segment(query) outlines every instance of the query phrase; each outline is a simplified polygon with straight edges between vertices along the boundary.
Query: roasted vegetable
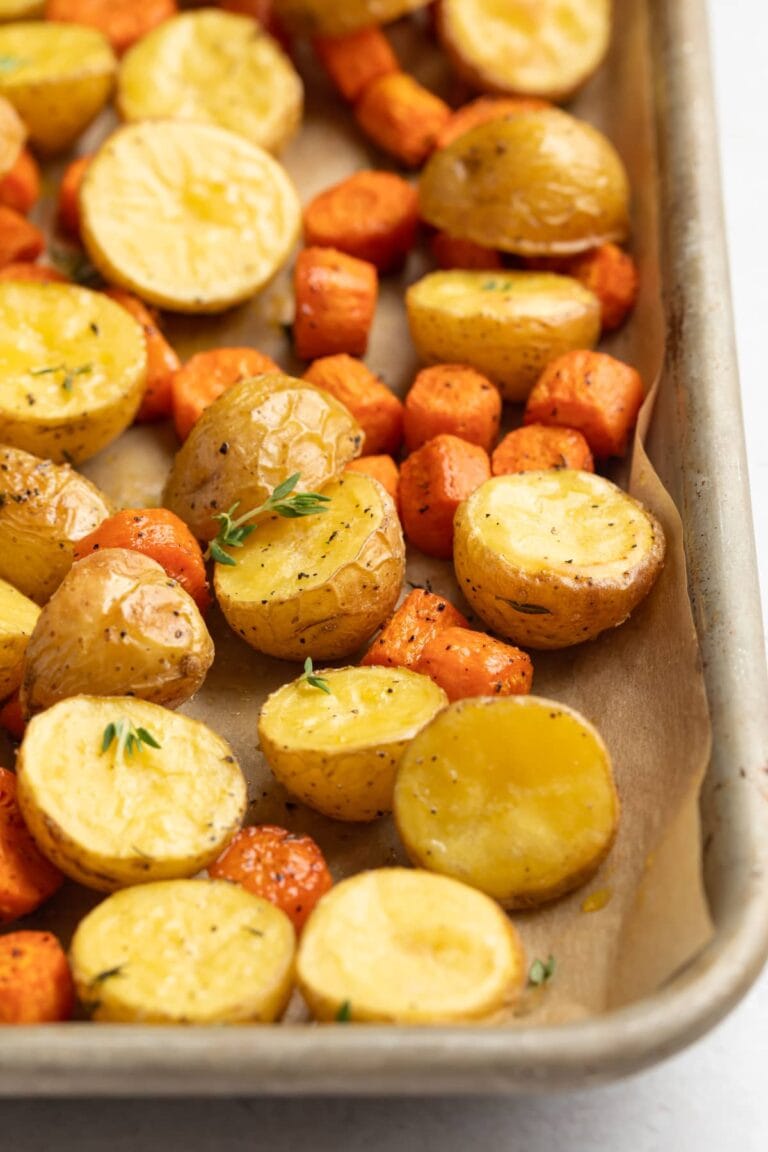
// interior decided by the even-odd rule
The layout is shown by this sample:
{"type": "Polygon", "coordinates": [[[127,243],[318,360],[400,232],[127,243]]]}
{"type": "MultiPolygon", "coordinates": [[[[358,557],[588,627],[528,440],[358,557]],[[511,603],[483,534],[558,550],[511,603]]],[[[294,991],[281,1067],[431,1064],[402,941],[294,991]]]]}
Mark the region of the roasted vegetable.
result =
{"type": "Polygon", "coordinates": [[[27,645],[40,613],[38,606],[11,585],[0,579],[0,701],[4,699],[17,689],[21,681],[24,655],[27,645]]]}

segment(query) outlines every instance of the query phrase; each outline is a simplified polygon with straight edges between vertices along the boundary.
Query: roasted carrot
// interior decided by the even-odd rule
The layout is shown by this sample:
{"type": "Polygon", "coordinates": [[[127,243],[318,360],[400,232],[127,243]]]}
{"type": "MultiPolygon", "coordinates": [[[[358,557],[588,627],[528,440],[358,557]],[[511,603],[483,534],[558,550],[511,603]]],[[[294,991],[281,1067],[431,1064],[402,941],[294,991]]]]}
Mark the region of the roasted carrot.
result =
{"type": "Polygon", "coordinates": [[[506,434],[491,456],[492,475],[499,475],[554,468],[566,468],[594,472],[594,462],[589,446],[581,432],[571,428],[546,426],[538,424],[530,424],[506,434]]]}
{"type": "Polygon", "coordinates": [[[25,216],[39,199],[41,184],[39,167],[28,149],[22,149],[14,165],[0,180],[0,203],[25,216]]]}
{"type": "Polygon", "coordinates": [[[295,351],[300,358],[310,360],[339,353],[361,356],[365,354],[378,298],[378,280],[376,268],[371,264],[330,248],[311,247],[303,250],[297,259],[294,275],[296,310],[294,325],[295,351]]]}
{"type": "Polygon", "coordinates": [[[10,263],[0,270],[0,281],[29,281],[43,283],[53,282],[60,283],[68,283],[68,278],[61,272],[52,266],[36,264],[24,261],[10,263]]]}
{"type": "Polygon", "coordinates": [[[74,1005],[73,983],[66,956],[56,937],[47,932],[29,931],[18,931],[0,937],[0,1025],[53,1023],[70,1019],[74,1005]]]}
{"type": "Polygon", "coordinates": [[[175,0],[143,0],[139,3],[134,0],[47,0],[45,14],[47,19],[63,22],[71,22],[94,27],[106,37],[119,54],[162,22],[177,14],[178,6],[175,0]]]}
{"type": "Polygon", "coordinates": [[[20,742],[23,737],[26,725],[26,721],[21,707],[18,690],[8,697],[0,708],[0,726],[16,740],[20,742]]]}
{"type": "Polygon", "coordinates": [[[499,118],[552,107],[546,100],[530,97],[499,97],[483,96],[461,107],[453,113],[440,132],[436,142],[436,147],[443,148],[471,129],[480,125],[499,118]]]}
{"type": "Polygon", "coordinates": [[[397,175],[382,171],[360,171],[321,193],[310,202],[304,213],[304,238],[308,246],[329,247],[374,264],[382,273],[400,269],[414,244],[418,223],[418,195],[416,189],[397,175]]]}
{"type": "Polygon", "coordinates": [[[79,560],[95,551],[112,548],[121,548],[140,552],[157,561],[194,599],[202,612],[210,606],[210,598],[201,548],[187,526],[174,513],[162,508],[145,509],[124,509],[107,518],[92,532],[78,541],[75,547],[75,560],[79,560]]]}
{"type": "Polygon", "coordinates": [[[401,518],[406,536],[415,546],[428,555],[450,559],[453,551],[453,527],[454,515],[460,503],[491,475],[489,456],[483,448],[450,434],[440,434],[424,444],[407,458],[400,468],[399,499],[401,518]]]}
{"type": "Polygon", "coordinates": [[[71,162],[64,171],[59,189],[58,208],[58,221],[61,229],[74,238],[79,238],[80,230],[79,192],[87,169],[92,159],[92,155],[84,155],[71,162]]]}
{"type": "Polygon", "coordinates": [[[574,428],[582,432],[594,456],[599,459],[625,454],[629,433],[636,421],[643,398],[643,384],[638,372],[630,366],[605,353],[579,350],[567,353],[550,363],[541,374],[528,399],[525,412],[525,423],[574,428]]]}
{"type": "Polygon", "coordinates": [[[424,162],[434,149],[437,139],[451,116],[449,106],[406,73],[397,72],[382,76],[367,85],[355,107],[355,116],[361,128],[377,146],[409,166],[418,167],[424,162]]]}
{"type": "Polygon", "coordinates": [[[369,455],[384,453],[392,454],[398,451],[403,437],[403,404],[396,395],[361,361],[345,354],[338,354],[317,359],[304,374],[304,379],[333,395],[351,412],[364,432],[363,451],[369,455]]]}
{"type": "Polygon", "coordinates": [[[494,271],[501,270],[504,266],[500,253],[493,249],[485,247],[469,240],[464,240],[452,237],[445,233],[438,232],[431,238],[430,245],[432,254],[439,268],[445,270],[459,269],[464,270],[487,270],[494,271]]]}
{"type": "Polygon", "coordinates": [[[155,314],[139,299],[121,289],[112,288],[107,290],[106,294],[128,311],[141,326],[145,335],[147,351],[147,379],[144,395],[136,418],[137,422],[150,422],[168,418],[173,410],[172,391],[173,376],[181,366],[179,358],[160,331],[155,314]]]}
{"type": "Polygon", "coordinates": [[[361,665],[382,665],[392,667],[414,668],[425,646],[433,639],[452,627],[469,627],[467,620],[447,599],[422,589],[413,589],[386,624],[361,661],[361,665]]]}
{"type": "Polygon", "coordinates": [[[454,701],[474,696],[521,695],[530,693],[534,668],[529,656],[523,651],[480,632],[461,627],[451,627],[431,638],[423,648],[414,670],[428,676],[444,689],[450,700],[454,701]]]}
{"type": "Polygon", "coordinates": [[[185,440],[202,413],[222,394],[239,381],[262,374],[281,371],[271,358],[255,349],[245,347],[214,349],[196,354],[174,373],[172,380],[172,411],[176,431],[181,441],[185,440]]]}
{"type": "Polygon", "coordinates": [[[385,489],[398,505],[398,492],[399,470],[393,458],[389,455],[374,455],[362,456],[347,463],[345,470],[363,473],[377,480],[385,489]]]}
{"type": "Polygon", "coordinates": [[[45,238],[42,232],[16,211],[0,205],[0,267],[20,261],[35,261],[45,249],[45,238]]]}
{"type": "Polygon", "coordinates": [[[633,258],[615,244],[607,243],[583,253],[572,257],[530,259],[526,261],[526,266],[535,270],[551,271],[571,276],[593,291],[600,301],[602,327],[605,332],[619,328],[635,306],[639,283],[638,270],[633,258]]]}
{"type": "Polygon", "coordinates": [[[296,834],[276,826],[247,826],[239,832],[221,856],[209,869],[211,877],[232,881],[281,908],[289,917],[299,933],[321,896],[331,888],[333,881],[322,851],[313,839],[307,835],[296,834]]]}
{"type": "Polygon", "coordinates": [[[64,879],[62,873],[42,855],[27,828],[18,806],[16,796],[16,775],[0,767],[0,923],[9,923],[34,911],[57,891],[64,879]]]}
{"type": "Polygon", "coordinates": [[[384,33],[377,27],[368,27],[340,37],[318,37],[313,42],[315,51],[332,82],[343,98],[352,103],[356,102],[368,85],[378,78],[399,71],[398,61],[384,33]]]}
{"type": "Polygon", "coordinates": [[[417,376],[406,398],[404,428],[406,446],[409,451],[413,451],[429,440],[442,433],[450,433],[490,451],[497,439],[501,415],[502,403],[499,392],[487,378],[471,367],[460,365],[442,364],[422,370],[417,376]]]}

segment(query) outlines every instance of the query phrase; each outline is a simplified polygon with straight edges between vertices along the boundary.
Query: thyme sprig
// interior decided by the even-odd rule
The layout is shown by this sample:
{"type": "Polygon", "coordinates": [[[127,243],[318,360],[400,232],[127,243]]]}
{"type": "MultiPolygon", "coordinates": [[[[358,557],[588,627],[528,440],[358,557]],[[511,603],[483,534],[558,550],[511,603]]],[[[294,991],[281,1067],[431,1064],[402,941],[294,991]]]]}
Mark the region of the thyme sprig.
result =
{"type": "Polygon", "coordinates": [[[546,962],[538,958],[533,961],[529,970],[528,981],[529,985],[535,987],[541,986],[549,982],[553,977],[555,970],[555,957],[550,953],[546,962]]]}
{"type": "Polygon", "coordinates": [[[228,566],[236,566],[237,561],[224,549],[242,547],[245,541],[256,529],[254,521],[265,514],[275,512],[282,517],[290,519],[324,513],[331,498],[315,492],[296,493],[295,488],[301,477],[301,473],[295,473],[277,486],[262,504],[241,515],[236,517],[240,502],[236,502],[229,510],[213,517],[221,526],[216,536],[209,545],[204,557],[228,566]]]}
{"type": "Polygon", "coordinates": [[[106,726],[102,737],[101,754],[104,755],[109,749],[116,742],[116,759],[121,763],[135,754],[140,754],[144,746],[161,749],[161,745],[147,729],[135,726],[132,721],[125,718],[120,718],[106,726]]]}
{"type": "Polygon", "coordinates": [[[30,373],[33,377],[64,373],[61,385],[64,391],[69,392],[73,390],[74,381],[77,377],[93,372],[93,364],[85,364],[72,368],[63,363],[35,370],[30,373]]]}
{"type": "Polygon", "coordinates": [[[305,661],[304,668],[304,672],[301,679],[307,682],[308,685],[330,695],[331,689],[326,679],[316,674],[314,671],[312,658],[308,657],[305,661]]]}

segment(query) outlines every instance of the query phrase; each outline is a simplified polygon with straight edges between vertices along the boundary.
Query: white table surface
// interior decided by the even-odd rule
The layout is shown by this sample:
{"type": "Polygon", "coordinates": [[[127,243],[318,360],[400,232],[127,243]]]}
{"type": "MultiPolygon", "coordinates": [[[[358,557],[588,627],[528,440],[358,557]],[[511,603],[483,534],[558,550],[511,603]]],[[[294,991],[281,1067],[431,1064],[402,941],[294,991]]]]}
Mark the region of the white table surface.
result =
{"type": "MultiPolygon", "coordinates": [[[[606,1089],[539,1100],[280,1101],[186,1102],[9,1102],[0,1104],[0,1152],[101,1152],[237,1152],[264,1147],[274,1152],[291,1152],[306,1143],[315,1152],[354,1150],[411,1152],[524,1149],[528,1152],[724,1152],[765,1152],[768,1146],[768,972],[729,1019],[694,1048],[650,1072],[606,1089]]],[[[765,114],[764,56],[768,33],[768,4],[763,0],[709,0],[719,103],[725,190],[750,468],[765,615],[768,611],[768,365],[763,365],[768,261],[768,121],[765,114]]]]}

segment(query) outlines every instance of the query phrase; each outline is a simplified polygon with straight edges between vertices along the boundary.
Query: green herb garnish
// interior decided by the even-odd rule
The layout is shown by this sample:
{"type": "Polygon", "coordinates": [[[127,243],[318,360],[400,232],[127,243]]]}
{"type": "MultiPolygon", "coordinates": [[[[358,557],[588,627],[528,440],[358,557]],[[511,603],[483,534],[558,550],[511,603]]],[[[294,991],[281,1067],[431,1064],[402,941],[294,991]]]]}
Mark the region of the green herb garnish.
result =
{"type": "Polygon", "coordinates": [[[0,55],[0,73],[9,73],[17,70],[27,62],[20,57],[9,55],[0,55]]]}
{"type": "Polygon", "coordinates": [[[78,366],[74,368],[70,368],[65,364],[60,364],[40,369],[34,370],[29,374],[35,377],[63,373],[62,388],[68,392],[72,391],[74,382],[77,377],[92,372],[93,368],[93,364],[86,364],[78,366]]]}
{"type": "Polygon", "coordinates": [[[100,754],[104,755],[115,742],[116,744],[116,757],[119,762],[123,763],[126,757],[130,758],[135,754],[140,754],[143,746],[160,749],[161,745],[152,734],[142,727],[136,727],[129,719],[122,718],[108,724],[103,734],[100,754]]]}
{"type": "Polygon", "coordinates": [[[338,1010],[335,1017],[336,1022],[341,1023],[349,1023],[351,1020],[351,1003],[349,1000],[345,1000],[341,1005],[338,1010]]]}
{"type": "Polygon", "coordinates": [[[218,535],[211,541],[204,557],[228,566],[235,566],[237,561],[223,549],[242,547],[246,539],[255,531],[256,525],[252,521],[267,513],[274,512],[287,519],[299,518],[328,511],[326,507],[331,498],[314,492],[294,493],[301,474],[295,473],[275,488],[269,497],[262,504],[235,519],[240,502],[236,502],[229,510],[212,517],[221,524],[218,535]]]}
{"type": "Polygon", "coordinates": [[[528,980],[529,985],[535,987],[541,986],[547,983],[552,979],[555,969],[555,958],[551,953],[547,959],[546,963],[540,959],[536,959],[532,964],[529,971],[528,980]]]}
{"type": "Polygon", "coordinates": [[[54,246],[49,253],[52,265],[64,274],[68,279],[81,286],[97,286],[103,283],[102,277],[97,269],[83,252],[54,246]]]}
{"type": "Polygon", "coordinates": [[[332,694],[327,680],[320,676],[314,673],[312,657],[308,657],[305,661],[304,668],[304,672],[301,679],[305,681],[312,687],[318,689],[327,694],[332,694]]]}
{"type": "Polygon", "coordinates": [[[497,597],[507,604],[514,610],[522,614],[535,615],[539,615],[552,614],[552,610],[540,604],[530,603],[525,603],[507,599],[501,597],[497,597]]]}
{"type": "Polygon", "coordinates": [[[104,971],[96,975],[93,980],[93,985],[99,985],[110,979],[122,974],[123,968],[123,964],[118,966],[104,971]]]}

